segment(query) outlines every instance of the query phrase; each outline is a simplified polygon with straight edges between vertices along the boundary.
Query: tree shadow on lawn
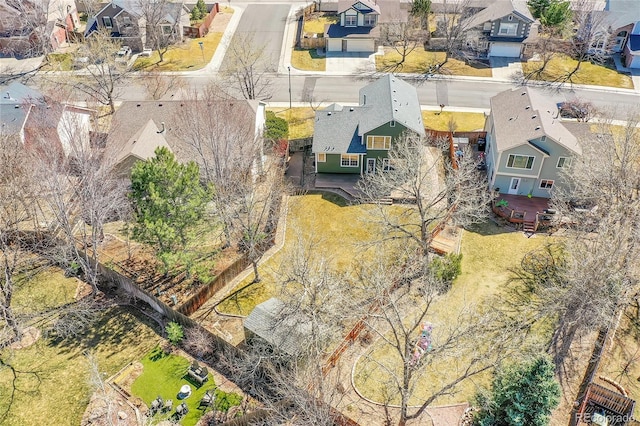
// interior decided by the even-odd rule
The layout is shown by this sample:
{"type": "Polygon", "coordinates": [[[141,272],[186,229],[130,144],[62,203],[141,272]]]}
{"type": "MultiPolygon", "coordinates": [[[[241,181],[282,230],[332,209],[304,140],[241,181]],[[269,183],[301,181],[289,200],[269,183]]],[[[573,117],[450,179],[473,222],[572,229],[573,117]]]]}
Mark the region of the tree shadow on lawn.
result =
{"type": "Polygon", "coordinates": [[[61,354],[67,353],[71,357],[76,356],[78,352],[82,352],[88,350],[93,350],[98,346],[118,348],[126,340],[128,345],[136,345],[144,343],[145,335],[141,334],[132,333],[132,331],[141,326],[146,326],[153,330],[158,336],[162,336],[162,331],[157,323],[153,321],[149,318],[141,314],[134,308],[125,306],[107,309],[100,314],[100,318],[81,336],[77,338],[65,338],[67,339],[53,338],[49,339],[49,345],[57,347],[61,354]]]}
{"type": "Polygon", "coordinates": [[[315,195],[313,194],[321,195],[322,199],[331,203],[339,207],[347,207],[358,203],[352,203],[340,195],[335,193],[326,191],[318,190],[308,190],[307,193],[309,195],[315,195]]]}
{"type": "Polygon", "coordinates": [[[485,221],[480,223],[470,225],[464,228],[468,232],[478,234],[484,236],[489,236],[498,235],[517,232],[522,232],[515,228],[514,224],[506,223],[508,224],[503,225],[496,223],[494,218],[490,218],[485,221]]]}

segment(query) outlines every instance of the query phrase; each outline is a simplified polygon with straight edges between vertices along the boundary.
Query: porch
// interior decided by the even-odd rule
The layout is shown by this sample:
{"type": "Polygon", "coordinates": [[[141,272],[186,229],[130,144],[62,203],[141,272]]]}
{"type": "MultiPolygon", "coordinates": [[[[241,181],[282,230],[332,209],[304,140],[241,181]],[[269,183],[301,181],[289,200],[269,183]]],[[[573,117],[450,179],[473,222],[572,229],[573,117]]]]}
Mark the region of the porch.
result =
{"type": "Polygon", "coordinates": [[[546,198],[522,196],[506,194],[499,194],[492,202],[492,208],[494,213],[511,223],[518,225],[522,225],[522,229],[526,232],[536,232],[539,226],[547,226],[551,223],[554,213],[549,208],[549,199],[546,198]]]}
{"type": "Polygon", "coordinates": [[[326,173],[317,173],[315,177],[315,189],[334,190],[340,190],[346,192],[352,199],[357,198],[361,195],[356,186],[361,177],[360,174],[348,174],[326,173]]]}

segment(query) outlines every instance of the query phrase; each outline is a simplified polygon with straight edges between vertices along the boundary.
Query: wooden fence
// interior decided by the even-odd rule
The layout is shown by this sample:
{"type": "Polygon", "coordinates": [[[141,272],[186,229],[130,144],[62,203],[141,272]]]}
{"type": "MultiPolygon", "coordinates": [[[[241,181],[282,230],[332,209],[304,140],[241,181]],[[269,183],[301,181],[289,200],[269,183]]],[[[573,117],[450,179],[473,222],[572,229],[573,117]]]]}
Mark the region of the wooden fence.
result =
{"type": "Polygon", "coordinates": [[[219,3],[214,3],[214,4],[211,10],[204,19],[200,25],[196,26],[187,26],[183,27],[183,35],[187,37],[196,38],[201,38],[208,34],[211,24],[213,20],[219,11],[219,3]]]}
{"type": "Polygon", "coordinates": [[[300,47],[303,49],[311,49],[324,48],[326,44],[324,37],[309,37],[303,36],[300,40],[300,47]]]}

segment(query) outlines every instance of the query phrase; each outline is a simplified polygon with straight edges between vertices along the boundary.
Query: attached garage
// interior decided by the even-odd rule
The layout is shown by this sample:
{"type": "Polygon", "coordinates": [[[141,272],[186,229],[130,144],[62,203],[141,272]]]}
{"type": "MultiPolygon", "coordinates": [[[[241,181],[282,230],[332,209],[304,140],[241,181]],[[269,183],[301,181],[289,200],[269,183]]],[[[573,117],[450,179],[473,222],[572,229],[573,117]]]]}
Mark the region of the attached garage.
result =
{"type": "Polygon", "coordinates": [[[327,38],[327,51],[332,52],[338,52],[342,51],[342,39],[337,39],[327,38]]]}
{"type": "Polygon", "coordinates": [[[375,44],[373,39],[347,39],[347,43],[346,50],[348,52],[374,52],[375,44]]]}
{"type": "Polygon", "coordinates": [[[500,57],[519,58],[521,51],[521,44],[519,43],[492,42],[490,46],[489,56],[496,57],[500,57]]]}

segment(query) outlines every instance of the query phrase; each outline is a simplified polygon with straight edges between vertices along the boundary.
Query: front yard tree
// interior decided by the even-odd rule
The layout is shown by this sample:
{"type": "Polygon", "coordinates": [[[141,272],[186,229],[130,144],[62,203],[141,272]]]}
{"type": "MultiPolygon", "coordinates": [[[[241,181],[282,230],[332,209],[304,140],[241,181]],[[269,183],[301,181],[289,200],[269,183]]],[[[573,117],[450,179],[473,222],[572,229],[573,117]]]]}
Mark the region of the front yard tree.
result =
{"type": "Polygon", "coordinates": [[[116,55],[120,48],[120,44],[112,40],[110,33],[104,29],[91,34],[74,56],[75,61],[81,60],[87,62],[78,62],[86,65],[82,72],[74,73],[70,76],[65,73],[64,77],[53,77],[56,83],[69,86],[78,91],[83,93],[101,105],[108,106],[111,114],[115,113],[115,106],[114,102],[122,93],[123,84],[130,78],[131,71],[124,62],[119,62],[116,55]]]}
{"type": "Polygon", "coordinates": [[[131,197],[135,222],[133,233],[135,239],[154,247],[167,269],[169,265],[169,258],[172,253],[186,250],[193,237],[192,232],[202,221],[206,205],[210,198],[209,190],[201,185],[199,167],[195,162],[180,164],[166,147],[156,148],[155,157],[145,161],[137,162],[132,169],[131,180],[131,197]]]}
{"type": "Polygon", "coordinates": [[[371,203],[375,206],[370,218],[381,225],[385,230],[383,239],[388,240],[402,239],[415,245],[424,256],[428,256],[432,237],[432,229],[443,221],[447,221],[454,225],[464,226],[484,220],[487,216],[487,207],[489,196],[483,176],[477,169],[477,161],[470,152],[457,159],[457,169],[443,152],[448,152],[448,138],[430,137],[424,138],[414,133],[404,133],[394,141],[388,156],[391,170],[383,170],[382,165],[373,173],[364,175],[358,185],[364,202],[371,203]],[[379,201],[392,196],[413,201],[400,211],[390,209],[379,201]]]}
{"type": "Polygon", "coordinates": [[[221,74],[226,83],[233,88],[245,99],[267,100],[271,98],[272,94],[272,88],[270,74],[274,72],[269,62],[272,59],[266,56],[264,45],[260,45],[258,40],[252,32],[245,34],[236,34],[231,41],[225,61],[221,70],[221,74]]]}
{"type": "Polygon", "coordinates": [[[383,44],[392,48],[401,57],[398,61],[389,67],[390,72],[400,71],[409,55],[419,46],[421,40],[420,36],[410,23],[402,21],[394,21],[381,25],[381,39],[383,44]]]}
{"type": "Polygon", "coordinates": [[[146,29],[147,43],[159,54],[159,62],[164,62],[164,56],[168,50],[171,44],[177,40],[177,32],[182,31],[179,16],[185,12],[181,9],[184,7],[181,2],[175,2],[171,0],[138,0],[138,5],[142,15],[146,23],[146,29]]]}
{"type": "Polygon", "coordinates": [[[490,395],[478,395],[480,410],[475,419],[475,424],[479,426],[514,426],[518,425],[545,426],[549,424],[551,412],[556,408],[560,401],[560,387],[554,376],[554,365],[546,356],[541,356],[521,364],[513,364],[500,369],[494,378],[490,395]]]}

